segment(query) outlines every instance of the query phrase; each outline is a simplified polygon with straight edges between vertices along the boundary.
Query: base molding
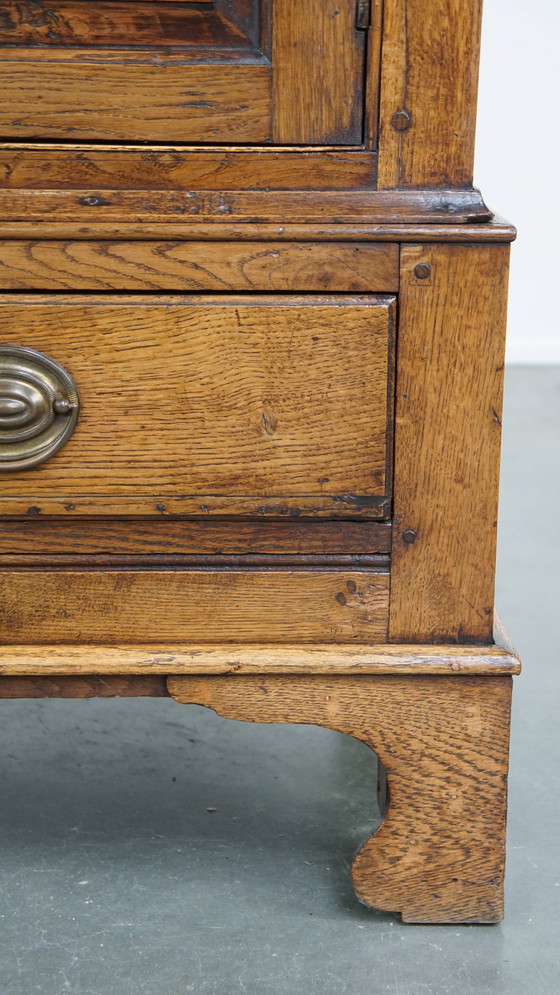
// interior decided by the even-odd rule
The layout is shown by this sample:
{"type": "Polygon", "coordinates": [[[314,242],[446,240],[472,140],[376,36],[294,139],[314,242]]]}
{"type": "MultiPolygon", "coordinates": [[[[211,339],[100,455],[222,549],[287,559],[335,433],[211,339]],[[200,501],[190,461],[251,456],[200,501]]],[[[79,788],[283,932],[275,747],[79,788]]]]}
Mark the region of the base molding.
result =
{"type": "Polygon", "coordinates": [[[520,672],[520,660],[510,647],[498,645],[473,646],[467,645],[412,645],[390,644],[365,645],[329,644],[216,644],[65,645],[17,645],[0,647],[0,678],[19,677],[87,676],[204,675],[299,675],[466,675],[484,676],[516,674],[520,672]]]}

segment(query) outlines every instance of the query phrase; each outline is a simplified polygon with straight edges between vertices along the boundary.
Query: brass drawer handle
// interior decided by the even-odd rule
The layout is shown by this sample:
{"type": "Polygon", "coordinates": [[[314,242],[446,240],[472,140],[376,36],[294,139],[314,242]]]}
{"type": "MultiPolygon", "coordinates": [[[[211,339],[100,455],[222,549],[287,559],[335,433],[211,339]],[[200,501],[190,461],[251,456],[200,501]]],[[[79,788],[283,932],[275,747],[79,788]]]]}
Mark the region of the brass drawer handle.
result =
{"type": "Polygon", "coordinates": [[[32,349],[0,344],[0,473],[28,469],[46,460],[61,448],[72,434],[77,422],[79,411],[79,397],[77,389],[71,377],[63,367],[45,355],[32,349]]]}

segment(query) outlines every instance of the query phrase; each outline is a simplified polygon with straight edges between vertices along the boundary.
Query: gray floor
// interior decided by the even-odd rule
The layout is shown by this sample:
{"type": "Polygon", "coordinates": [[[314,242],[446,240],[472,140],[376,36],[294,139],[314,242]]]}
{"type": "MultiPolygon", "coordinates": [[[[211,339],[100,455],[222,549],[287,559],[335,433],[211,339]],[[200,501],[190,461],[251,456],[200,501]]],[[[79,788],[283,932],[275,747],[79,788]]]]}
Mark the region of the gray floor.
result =
{"type": "Polygon", "coordinates": [[[397,993],[401,995],[556,993],[560,990],[560,869],[558,837],[560,809],[556,775],[559,767],[557,625],[560,549],[560,369],[514,368],[507,377],[498,603],[526,666],[516,685],[511,770],[507,920],[500,927],[405,926],[395,917],[362,908],[347,883],[347,869],[355,846],[369,833],[375,814],[373,795],[374,761],[365,747],[334,732],[308,727],[251,726],[220,719],[210,712],[161,700],[2,702],[0,734],[2,768],[0,907],[0,992],[9,995],[172,995],[185,992],[260,995],[397,993]]]}

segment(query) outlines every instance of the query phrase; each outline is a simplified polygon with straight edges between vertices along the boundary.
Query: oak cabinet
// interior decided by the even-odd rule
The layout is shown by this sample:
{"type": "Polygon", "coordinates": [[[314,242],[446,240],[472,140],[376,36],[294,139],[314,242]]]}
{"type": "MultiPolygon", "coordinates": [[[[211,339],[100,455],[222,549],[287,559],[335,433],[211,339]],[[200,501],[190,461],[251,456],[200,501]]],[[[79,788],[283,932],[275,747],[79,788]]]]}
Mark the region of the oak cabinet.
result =
{"type": "Polygon", "coordinates": [[[492,922],[501,918],[510,684],[520,664],[495,626],[494,579],[502,384],[510,225],[494,217],[472,180],[481,0],[149,0],[0,2],[0,696],[154,694],[206,705],[234,718],[252,721],[316,722],[358,737],[378,753],[389,788],[389,807],[381,830],[367,842],[355,862],[353,883],[364,902],[422,922],[492,922]]]}

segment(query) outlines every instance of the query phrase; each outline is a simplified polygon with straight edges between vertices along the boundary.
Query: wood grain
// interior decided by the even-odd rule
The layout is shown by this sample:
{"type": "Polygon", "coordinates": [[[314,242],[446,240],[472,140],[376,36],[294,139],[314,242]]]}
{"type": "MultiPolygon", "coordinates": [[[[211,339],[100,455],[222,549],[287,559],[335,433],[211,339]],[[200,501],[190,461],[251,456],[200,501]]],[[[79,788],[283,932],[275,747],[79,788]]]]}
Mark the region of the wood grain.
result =
{"type": "Polygon", "coordinates": [[[40,640],[43,644],[108,642],[136,644],[149,641],[156,632],[162,642],[314,642],[374,643],[386,640],[389,596],[389,573],[295,569],[221,569],[204,570],[64,570],[43,572],[38,570],[0,570],[0,639],[5,646],[40,640]]]}
{"type": "Polygon", "coordinates": [[[383,57],[381,80],[379,163],[379,189],[454,186],[468,188],[472,183],[482,0],[384,0],[383,57]],[[396,129],[394,115],[405,111],[410,115],[410,127],[406,130],[396,129]]]}
{"type": "Polygon", "coordinates": [[[286,519],[246,520],[216,519],[176,520],[161,513],[158,518],[114,520],[102,518],[71,518],[67,511],[65,519],[36,517],[16,521],[3,519],[0,524],[0,554],[4,557],[11,555],[46,556],[69,555],[136,555],[145,557],[187,555],[305,555],[326,556],[366,554],[389,554],[391,547],[391,523],[370,521],[330,521],[302,519],[286,519]]]}
{"type": "Polygon", "coordinates": [[[54,241],[2,240],[0,244],[0,290],[36,289],[55,290],[203,290],[341,292],[392,292],[399,289],[399,250],[396,244],[371,245],[366,243],[272,243],[244,242],[214,243],[158,241],[54,241]]]}
{"type": "Polygon", "coordinates": [[[234,135],[237,142],[266,142],[270,140],[271,94],[271,71],[266,65],[122,64],[105,60],[97,64],[89,60],[87,65],[71,62],[37,61],[37,49],[20,50],[12,62],[5,56],[0,62],[0,87],[2,91],[0,110],[0,132],[4,138],[95,140],[115,141],[212,142],[228,140],[234,135]]]}
{"type": "Polygon", "coordinates": [[[3,239],[62,240],[181,240],[208,242],[233,240],[242,241],[322,241],[326,242],[355,241],[407,243],[459,243],[463,244],[512,243],[517,235],[515,227],[503,219],[495,218],[485,223],[464,223],[461,219],[446,223],[444,219],[427,223],[423,220],[409,221],[403,217],[399,222],[380,221],[372,223],[354,220],[350,222],[276,223],[247,221],[243,223],[218,221],[189,222],[188,228],[181,222],[84,222],[52,220],[3,220],[2,235],[3,239]]]}
{"type": "Polygon", "coordinates": [[[274,222],[281,228],[290,223],[311,224],[365,224],[453,222],[469,223],[490,220],[492,215],[478,192],[473,190],[357,191],[322,191],[320,198],[315,191],[251,190],[199,191],[118,190],[100,189],[93,184],[88,192],[61,190],[0,190],[0,214],[6,221],[79,222],[91,225],[112,222],[119,225],[132,222],[146,224],[183,222],[182,235],[189,238],[185,225],[203,221],[230,222],[274,222]]]}
{"type": "Polygon", "coordinates": [[[302,3],[291,0],[273,0],[273,98],[274,108],[273,141],[282,144],[310,143],[360,144],[363,132],[363,85],[365,50],[364,33],[355,29],[356,7],[355,0],[306,0],[302,3]]]}
{"type": "Polygon", "coordinates": [[[270,65],[267,48],[268,29],[265,15],[259,31],[255,17],[237,16],[239,5],[196,9],[175,4],[109,2],[84,5],[77,0],[56,0],[55,7],[36,0],[31,7],[21,0],[0,0],[0,44],[7,43],[0,60],[0,83],[4,98],[0,115],[0,131],[3,137],[108,141],[229,142],[275,142],[279,144],[360,144],[363,135],[364,105],[365,33],[355,30],[355,1],[307,0],[303,7],[297,0],[275,0],[273,6],[272,57],[270,65]]]}
{"type": "Polygon", "coordinates": [[[409,246],[402,246],[402,258],[395,430],[394,527],[390,639],[394,641],[481,642],[492,639],[497,504],[508,261],[508,246],[409,246]],[[416,277],[416,265],[427,264],[432,270],[427,280],[416,277]],[[410,529],[418,538],[408,543],[401,537],[410,529]]]}
{"type": "Polygon", "coordinates": [[[447,646],[379,644],[374,645],[338,644],[291,644],[277,645],[249,643],[240,645],[186,644],[96,645],[26,645],[0,646],[0,674],[6,677],[78,675],[164,675],[197,674],[328,675],[401,675],[409,678],[421,675],[490,676],[516,674],[520,671],[519,659],[515,654],[496,646],[447,646]]]}
{"type": "Polygon", "coordinates": [[[64,676],[41,678],[26,677],[4,678],[0,679],[0,699],[43,698],[81,699],[88,698],[135,697],[169,697],[165,678],[156,676],[137,676],[129,677],[107,676],[95,676],[73,677],[64,676]]]}
{"type": "Polygon", "coordinates": [[[202,149],[198,146],[152,147],[71,146],[41,145],[24,146],[0,142],[0,187],[8,189],[66,189],[91,191],[92,183],[100,188],[130,190],[189,190],[283,189],[332,190],[373,188],[375,184],[377,157],[373,152],[340,149],[240,148],[229,146],[202,149]]]}
{"type": "Polygon", "coordinates": [[[82,517],[87,516],[113,517],[130,516],[154,517],[154,515],[205,518],[231,516],[240,519],[260,518],[264,521],[273,518],[284,518],[296,521],[310,517],[337,522],[346,518],[356,520],[388,520],[391,512],[391,496],[376,497],[348,494],[274,496],[268,498],[217,496],[213,494],[182,494],[170,495],[140,494],[135,496],[103,494],[78,498],[61,492],[42,496],[40,505],[30,503],[30,493],[8,497],[0,497],[0,512],[2,516],[34,519],[40,516],[82,517]]]}
{"type": "Polygon", "coordinates": [[[359,851],[352,868],[352,882],[361,902],[385,911],[400,912],[404,921],[432,923],[497,922],[503,917],[503,887],[511,677],[345,677],[261,676],[171,677],[167,687],[178,702],[202,704],[229,718],[252,722],[309,723],[326,726],[357,738],[374,750],[387,774],[390,802],[383,824],[359,851]]]}
{"type": "Polygon", "coordinates": [[[107,513],[138,514],[138,499],[151,498],[151,513],[165,511],[174,495],[186,513],[227,513],[220,496],[241,504],[244,514],[279,514],[326,512],[344,517],[356,507],[376,518],[375,506],[386,497],[389,417],[388,396],[393,299],[383,297],[177,298],[104,297],[83,298],[4,296],[0,302],[0,340],[36,349],[53,357],[72,373],[79,389],[83,407],[75,434],[58,454],[35,470],[3,476],[1,506],[7,515],[10,499],[47,513],[50,499],[61,500],[86,514],[88,498],[102,507],[106,498],[113,498],[107,513]],[[206,495],[218,500],[207,505],[206,495]]]}
{"type": "Polygon", "coordinates": [[[344,554],[340,555],[299,555],[279,554],[219,555],[149,554],[136,553],[130,554],[81,554],[77,553],[51,554],[5,554],[2,558],[2,566],[17,569],[59,570],[72,569],[77,571],[103,569],[163,569],[184,570],[203,569],[208,571],[226,569],[292,569],[361,570],[389,570],[390,560],[389,556],[344,554]]]}
{"type": "Polygon", "coordinates": [[[0,46],[23,46],[40,45],[52,48],[77,47],[89,49],[99,47],[124,48],[128,51],[143,47],[183,49],[188,48],[204,49],[220,47],[244,50],[253,55],[251,41],[235,22],[214,7],[203,9],[182,6],[177,3],[170,7],[163,8],[153,0],[120,0],[106,0],[102,2],[84,3],[80,0],[0,0],[0,46]]]}
{"type": "Polygon", "coordinates": [[[507,247],[516,232],[493,216],[471,185],[481,0],[372,0],[370,31],[355,31],[356,0],[262,0],[260,30],[254,0],[203,3],[54,0],[56,9],[42,0],[0,0],[0,217],[0,289],[34,291],[0,298],[0,340],[40,348],[67,366],[78,380],[84,406],[78,430],[66,448],[40,469],[2,478],[0,514],[23,516],[0,526],[0,697],[173,696],[243,721],[312,723],[350,734],[376,751],[390,791],[382,828],[367,841],[353,864],[353,881],[361,901],[414,922],[495,922],[501,918],[511,676],[520,670],[511,647],[491,644],[507,247]],[[366,520],[392,515],[392,298],[325,296],[397,292],[401,294],[396,412],[394,524],[366,520]],[[54,290],[101,292],[94,296],[48,296],[54,290]],[[139,291],[135,297],[104,295],[104,291],[139,291]],[[169,290],[175,297],[140,296],[169,290]]]}
{"type": "Polygon", "coordinates": [[[367,33],[367,47],[365,87],[364,145],[370,149],[377,149],[379,140],[379,114],[382,59],[383,29],[383,14],[384,0],[370,0],[370,26],[367,33]]]}

